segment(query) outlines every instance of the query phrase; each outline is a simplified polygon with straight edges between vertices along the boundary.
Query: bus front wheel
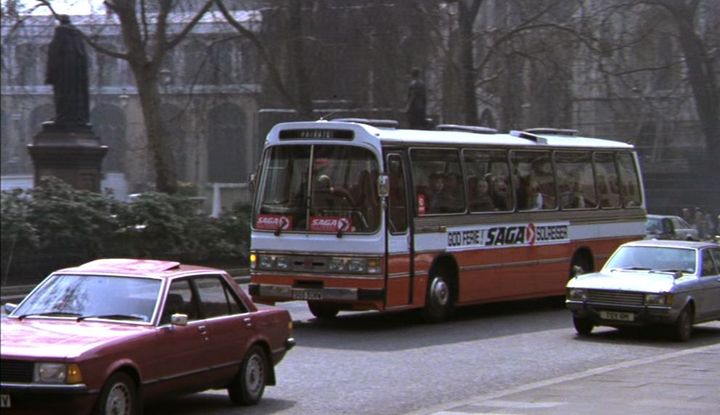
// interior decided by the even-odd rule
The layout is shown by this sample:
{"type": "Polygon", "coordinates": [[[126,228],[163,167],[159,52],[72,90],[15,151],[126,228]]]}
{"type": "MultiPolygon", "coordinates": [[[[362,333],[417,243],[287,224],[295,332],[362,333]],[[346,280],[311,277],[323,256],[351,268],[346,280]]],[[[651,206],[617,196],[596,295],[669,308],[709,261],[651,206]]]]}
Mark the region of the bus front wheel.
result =
{"type": "Polygon", "coordinates": [[[308,301],[308,307],[310,311],[317,319],[326,320],[332,319],[336,317],[339,312],[339,307],[330,304],[314,301],[308,301]]]}
{"type": "Polygon", "coordinates": [[[434,323],[440,322],[446,319],[450,313],[452,307],[451,290],[446,278],[439,274],[431,276],[427,292],[426,303],[424,310],[424,318],[427,322],[434,323]]]}

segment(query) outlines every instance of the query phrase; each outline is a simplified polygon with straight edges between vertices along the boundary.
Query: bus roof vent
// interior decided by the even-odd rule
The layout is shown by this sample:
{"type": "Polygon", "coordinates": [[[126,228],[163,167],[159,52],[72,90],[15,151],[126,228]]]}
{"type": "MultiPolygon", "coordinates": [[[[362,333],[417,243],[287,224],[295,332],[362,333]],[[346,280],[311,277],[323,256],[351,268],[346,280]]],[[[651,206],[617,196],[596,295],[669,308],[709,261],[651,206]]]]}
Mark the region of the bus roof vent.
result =
{"type": "Polygon", "coordinates": [[[533,141],[539,144],[546,144],[547,140],[534,133],[526,131],[512,130],[509,133],[510,135],[521,138],[533,141]]]}
{"type": "Polygon", "coordinates": [[[575,136],[578,134],[578,130],[572,129],[567,129],[545,128],[532,128],[524,130],[526,132],[539,135],[556,135],[571,136],[575,136]]]}
{"type": "Polygon", "coordinates": [[[399,124],[398,120],[384,119],[378,119],[356,118],[336,118],[331,121],[344,122],[348,122],[365,124],[379,128],[395,129],[398,128],[399,124]]]}
{"type": "Polygon", "coordinates": [[[460,125],[452,124],[440,124],[436,126],[436,130],[445,131],[458,131],[474,133],[481,134],[495,134],[498,132],[496,129],[482,126],[460,125]]]}

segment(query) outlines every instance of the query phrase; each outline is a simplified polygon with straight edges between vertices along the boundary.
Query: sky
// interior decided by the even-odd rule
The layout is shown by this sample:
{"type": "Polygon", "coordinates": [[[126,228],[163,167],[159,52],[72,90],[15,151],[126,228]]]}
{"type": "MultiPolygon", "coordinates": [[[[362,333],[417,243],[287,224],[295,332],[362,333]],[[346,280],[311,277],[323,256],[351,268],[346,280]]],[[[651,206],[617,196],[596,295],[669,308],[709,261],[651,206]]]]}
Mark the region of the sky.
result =
{"type": "MultiPolygon", "coordinates": [[[[57,14],[82,15],[87,15],[92,14],[93,10],[97,13],[105,13],[105,7],[102,0],[51,0],[50,3],[57,14]]],[[[30,9],[39,3],[35,0],[23,0],[20,2],[25,10],[29,10],[30,9]]],[[[51,14],[47,7],[39,7],[31,14],[36,15],[47,15],[51,14]]]]}

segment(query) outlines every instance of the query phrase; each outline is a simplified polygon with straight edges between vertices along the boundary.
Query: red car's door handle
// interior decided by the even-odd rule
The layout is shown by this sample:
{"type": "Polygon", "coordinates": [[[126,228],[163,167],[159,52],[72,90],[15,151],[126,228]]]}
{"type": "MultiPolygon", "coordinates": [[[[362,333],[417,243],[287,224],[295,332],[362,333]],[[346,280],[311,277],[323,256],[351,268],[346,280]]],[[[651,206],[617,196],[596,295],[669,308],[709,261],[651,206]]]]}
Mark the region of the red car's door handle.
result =
{"type": "Polygon", "coordinates": [[[198,327],[198,331],[202,334],[207,334],[207,327],[203,325],[199,326],[198,327]]]}
{"type": "Polygon", "coordinates": [[[244,324],[245,322],[246,327],[252,327],[253,323],[252,324],[252,319],[248,317],[247,317],[243,319],[244,324]]]}

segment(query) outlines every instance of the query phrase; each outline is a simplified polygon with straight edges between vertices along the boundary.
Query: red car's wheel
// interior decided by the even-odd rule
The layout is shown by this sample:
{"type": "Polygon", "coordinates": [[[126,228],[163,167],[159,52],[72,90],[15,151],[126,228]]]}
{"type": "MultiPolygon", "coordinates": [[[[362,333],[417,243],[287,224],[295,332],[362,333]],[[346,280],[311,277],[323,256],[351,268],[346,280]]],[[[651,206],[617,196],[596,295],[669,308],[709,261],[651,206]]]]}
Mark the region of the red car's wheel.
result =
{"type": "Polygon", "coordinates": [[[268,361],[264,351],[260,346],[254,345],[248,352],[243,360],[240,370],[233,381],[228,387],[228,393],[230,398],[235,404],[242,405],[253,405],[259,402],[264,392],[265,386],[267,382],[268,369],[268,361]]]}
{"type": "Polygon", "coordinates": [[[105,384],[100,395],[95,412],[96,415],[130,415],[139,413],[139,404],[137,391],[135,383],[131,377],[125,373],[121,372],[117,372],[111,376],[105,384]]]}

